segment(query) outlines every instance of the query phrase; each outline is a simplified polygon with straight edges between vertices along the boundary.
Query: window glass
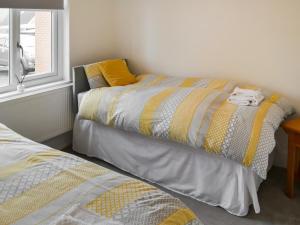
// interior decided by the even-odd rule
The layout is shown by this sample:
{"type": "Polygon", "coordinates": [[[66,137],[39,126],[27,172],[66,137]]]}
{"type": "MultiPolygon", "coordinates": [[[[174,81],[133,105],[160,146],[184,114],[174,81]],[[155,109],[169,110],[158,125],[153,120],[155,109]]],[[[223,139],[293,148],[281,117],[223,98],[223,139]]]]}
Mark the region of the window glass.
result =
{"type": "Polygon", "coordinates": [[[2,93],[16,91],[19,83],[23,83],[26,88],[44,84],[64,79],[59,72],[62,68],[63,63],[61,59],[63,53],[63,49],[59,50],[58,47],[62,39],[63,35],[57,33],[63,28],[62,13],[55,10],[43,10],[11,9],[0,8],[0,99],[2,93]]]}
{"type": "Polygon", "coordinates": [[[9,9],[1,9],[0,7],[0,87],[8,86],[9,84],[9,41],[10,43],[9,34],[9,9]]]}
{"type": "Polygon", "coordinates": [[[51,11],[31,11],[27,10],[20,12],[20,67],[22,75],[35,75],[48,73],[52,72],[52,15],[51,11]]]}

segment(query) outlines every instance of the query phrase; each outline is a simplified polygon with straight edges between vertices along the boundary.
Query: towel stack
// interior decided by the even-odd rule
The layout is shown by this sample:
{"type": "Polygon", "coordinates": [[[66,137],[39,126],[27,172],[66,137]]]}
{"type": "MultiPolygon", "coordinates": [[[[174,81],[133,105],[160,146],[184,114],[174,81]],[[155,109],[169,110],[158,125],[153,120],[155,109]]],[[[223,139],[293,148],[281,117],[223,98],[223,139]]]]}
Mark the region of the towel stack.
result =
{"type": "Polygon", "coordinates": [[[244,106],[259,106],[260,104],[264,99],[265,98],[261,92],[261,91],[256,90],[244,89],[237,87],[228,99],[229,102],[233,104],[244,106]]]}

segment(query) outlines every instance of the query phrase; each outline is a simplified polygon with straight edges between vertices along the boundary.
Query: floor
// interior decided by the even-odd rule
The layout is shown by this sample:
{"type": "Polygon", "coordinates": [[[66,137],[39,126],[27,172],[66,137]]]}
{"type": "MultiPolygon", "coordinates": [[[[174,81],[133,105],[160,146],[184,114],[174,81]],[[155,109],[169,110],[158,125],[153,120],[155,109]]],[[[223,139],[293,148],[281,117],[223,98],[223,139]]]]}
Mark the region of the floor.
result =
{"type": "MultiPolygon", "coordinates": [[[[300,225],[300,185],[298,184],[296,189],[297,197],[292,200],[286,197],[283,191],[285,184],[285,170],[280,168],[275,167],[270,171],[268,179],[262,185],[259,192],[259,196],[261,207],[261,213],[257,215],[252,209],[247,217],[238,217],[231,215],[224,210],[218,207],[212,207],[208,205],[180,195],[164,189],[165,188],[157,187],[179,198],[196,213],[199,218],[207,225],[300,225]]],[[[111,165],[100,160],[76,154],[79,156],[87,159],[102,166],[126,175],[135,177],[111,165]]]]}

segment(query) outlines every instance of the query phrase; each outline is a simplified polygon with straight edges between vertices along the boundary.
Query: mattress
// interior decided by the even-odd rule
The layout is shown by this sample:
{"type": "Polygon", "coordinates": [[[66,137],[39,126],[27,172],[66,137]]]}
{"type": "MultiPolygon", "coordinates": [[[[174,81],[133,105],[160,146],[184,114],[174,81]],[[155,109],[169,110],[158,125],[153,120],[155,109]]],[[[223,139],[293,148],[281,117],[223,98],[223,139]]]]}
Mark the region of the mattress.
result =
{"type": "Polygon", "coordinates": [[[27,139],[17,134],[6,127],[0,124],[0,225],[12,224],[21,225],[41,224],[48,225],[74,224],[87,225],[122,225],[146,224],[153,225],[174,224],[185,225],[190,224],[201,225],[202,223],[191,210],[186,207],[181,201],[150,185],[109,170],[70,154],[55,150],[27,139]]]}
{"type": "MultiPolygon", "coordinates": [[[[247,168],[231,160],[209,154],[203,151],[196,151],[190,147],[170,141],[160,140],[106,126],[92,121],[79,119],[78,116],[75,120],[73,142],[73,147],[76,152],[101,159],[114,165],[123,170],[149,181],[160,185],[168,189],[214,206],[220,206],[232,214],[239,216],[244,216],[248,214],[249,206],[253,205],[256,213],[260,213],[260,208],[258,200],[257,191],[263,180],[254,172],[247,168]]],[[[79,94],[79,104],[84,94],[79,94]]],[[[270,157],[269,167],[271,167],[273,157],[270,157]]]]}

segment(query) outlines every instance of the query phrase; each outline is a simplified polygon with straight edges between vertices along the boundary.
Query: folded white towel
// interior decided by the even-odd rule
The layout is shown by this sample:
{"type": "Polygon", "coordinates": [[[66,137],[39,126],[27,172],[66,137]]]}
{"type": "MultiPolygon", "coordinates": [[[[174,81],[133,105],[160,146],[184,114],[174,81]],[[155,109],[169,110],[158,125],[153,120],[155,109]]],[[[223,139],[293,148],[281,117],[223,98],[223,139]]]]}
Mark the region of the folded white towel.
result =
{"type": "Polygon", "coordinates": [[[229,102],[233,104],[244,106],[259,106],[260,104],[263,100],[264,99],[258,100],[242,100],[232,99],[228,99],[229,102]]]}
{"type": "Polygon", "coordinates": [[[247,89],[236,88],[229,98],[228,97],[228,102],[232,103],[233,104],[245,106],[259,106],[260,104],[264,99],[264,97],[260,91],[256,91],[247,89]]]}
{"type": "Polygon", "coordinates": [[[263,96],[262,92],[258,90],[247,89],[243,89],[238,87],[236,87],[231,95],[232,96],[239,96],[250,97],[254,97],[263,96]]]}

